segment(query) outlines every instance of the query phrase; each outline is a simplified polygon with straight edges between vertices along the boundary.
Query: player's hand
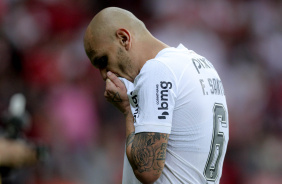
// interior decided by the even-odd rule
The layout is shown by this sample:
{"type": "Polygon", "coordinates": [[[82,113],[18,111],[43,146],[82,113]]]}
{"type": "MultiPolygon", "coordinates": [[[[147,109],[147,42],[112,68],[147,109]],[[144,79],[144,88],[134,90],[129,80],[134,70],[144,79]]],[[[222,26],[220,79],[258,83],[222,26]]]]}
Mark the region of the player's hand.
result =
{"type": "Polygon", "coordinates": [[[129,113],[131,113],[130,104],[127,95],[127,90],[124,84],[116,75],[109,71],[107,72],[106,87],[104,95],[106,99],[116,107],[125,115],[126,115],[129,113]]]}

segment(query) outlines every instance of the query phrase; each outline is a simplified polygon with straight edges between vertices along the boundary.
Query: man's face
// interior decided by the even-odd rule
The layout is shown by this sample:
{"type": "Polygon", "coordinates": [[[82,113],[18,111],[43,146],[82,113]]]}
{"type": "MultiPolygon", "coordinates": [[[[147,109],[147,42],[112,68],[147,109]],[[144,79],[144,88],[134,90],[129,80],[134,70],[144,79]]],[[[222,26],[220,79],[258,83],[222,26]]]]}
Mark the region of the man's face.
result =
{"type": "Polygon", "coordinates": [[[91,62],[94,66],[95,67],[100,70],[100,73],[104,81],[105,80],[107,79],[107,72],[110,71],[119,77],[121,77],[125,78],[129,80],[133,80],[131,75],[132,71],[131,61],[126,52],[120,45],[116,44],[113,42],[96,42],[91,45],[91,51],[87,52],[87,54],[91,62]]]}

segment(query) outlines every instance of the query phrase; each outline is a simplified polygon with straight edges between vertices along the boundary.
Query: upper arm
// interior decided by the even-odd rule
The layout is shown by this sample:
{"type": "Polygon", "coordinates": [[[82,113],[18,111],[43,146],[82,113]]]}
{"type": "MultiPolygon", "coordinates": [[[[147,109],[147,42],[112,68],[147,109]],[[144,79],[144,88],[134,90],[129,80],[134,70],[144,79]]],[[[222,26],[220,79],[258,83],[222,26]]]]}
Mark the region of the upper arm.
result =
{"type": "Polygon", "coordinates": [[[159,178],[163,170],[165,163],[166,151],[169,134],[171,131],[173,111],[175,106],[176,82],[174,75],[168,67],[158,61],[151,60],[144,65],[137,78],[135,78],[134,85],[134,89],[130,94],[129,98],[132,108],[132,113],[134,117],[134,121],[135,135],[134,133],[127,137],[127,146],[126,150],[127,156],[136,177],[138,179],[143,183],[152,183],[159,178]]]}
{"type": "Polygon", "coordinates": [[[136,168],[133,168],[135,175],[141,182],[146,183],[151,183],[157,180],[160,176],[164,167],[166,154],[166,150],[169,134],[162,133],[148,132],[143,132],[135,134],[132,144],[131,149],[131,156],[133,161],[136,168]]]}

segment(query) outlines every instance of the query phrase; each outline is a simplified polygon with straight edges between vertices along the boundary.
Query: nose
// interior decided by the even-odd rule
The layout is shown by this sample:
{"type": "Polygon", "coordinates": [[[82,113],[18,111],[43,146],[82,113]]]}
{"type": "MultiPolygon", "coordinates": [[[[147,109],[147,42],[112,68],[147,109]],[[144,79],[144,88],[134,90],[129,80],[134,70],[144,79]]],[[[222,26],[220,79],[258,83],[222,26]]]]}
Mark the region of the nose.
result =
{"type": "Polygon", "coordinates": [[[106,69],[100,69],[100,73],[104,81],[106,81],[107,77],[107,74],[108,70],[106,69]]]}

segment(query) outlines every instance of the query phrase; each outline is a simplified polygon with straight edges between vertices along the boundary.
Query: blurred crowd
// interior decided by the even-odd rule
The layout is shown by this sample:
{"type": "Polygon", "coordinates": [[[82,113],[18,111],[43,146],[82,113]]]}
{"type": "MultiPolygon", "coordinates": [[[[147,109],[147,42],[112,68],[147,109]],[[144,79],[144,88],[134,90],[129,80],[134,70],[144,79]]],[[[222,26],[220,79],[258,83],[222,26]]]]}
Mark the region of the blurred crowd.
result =
{"type": "Polygon", "coordinates": [[[0,0],[0,113],[7,110],[10,98],[15,93],[23,93],[27,99],[27,109],[31,116],[31,126],[25,133],[28,140],[45,144],[50,150],[50,157],[38,165],[15,172],[10,179],[12,183],[29,184],[121,184],[125,138],[125,128],[123,116],[103,98],[105,84],[98,71],[90,64],[83,47],[83,36],[88,23],[99,10],[111,6],[117,6],[131,11],[144,22],[153,35],[170,46],[175,47],[180,43],[204,56],[213,63],[219,74],[223,83],[229,109],[230,140],[223,169],[221,184],[279,184],[282,180],[282,70],[282,2],[278,0],[219,0],[215,1],[201,0],[133,0],[116,0],[0,0]]]}

